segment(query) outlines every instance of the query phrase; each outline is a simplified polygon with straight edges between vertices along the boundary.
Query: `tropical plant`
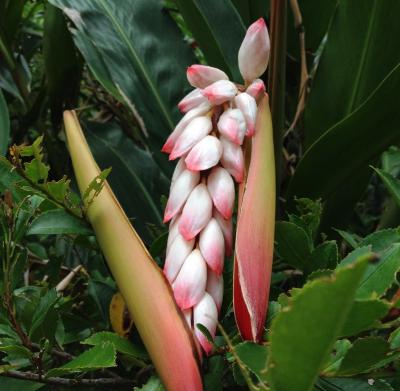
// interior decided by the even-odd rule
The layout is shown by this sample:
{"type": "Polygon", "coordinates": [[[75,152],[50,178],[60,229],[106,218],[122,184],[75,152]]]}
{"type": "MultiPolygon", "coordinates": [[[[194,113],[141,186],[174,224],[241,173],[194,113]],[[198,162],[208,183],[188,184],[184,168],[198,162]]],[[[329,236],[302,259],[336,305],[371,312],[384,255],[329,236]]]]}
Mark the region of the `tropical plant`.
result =
{"type": "Polygon", "coordinates": [[[3,298],[0,310],[0,390],[91,390],[196,390],[349,391],[400,390],[400,300],[398,274],[400,267],[400,169],[398,102],[400,53],[397,49],[399,2],[395,0],[243,0],[92,0],[3,0],[0,4],[0,290],[3,298]],[[175,169],[165,153],[179,160],[175,169]]]}

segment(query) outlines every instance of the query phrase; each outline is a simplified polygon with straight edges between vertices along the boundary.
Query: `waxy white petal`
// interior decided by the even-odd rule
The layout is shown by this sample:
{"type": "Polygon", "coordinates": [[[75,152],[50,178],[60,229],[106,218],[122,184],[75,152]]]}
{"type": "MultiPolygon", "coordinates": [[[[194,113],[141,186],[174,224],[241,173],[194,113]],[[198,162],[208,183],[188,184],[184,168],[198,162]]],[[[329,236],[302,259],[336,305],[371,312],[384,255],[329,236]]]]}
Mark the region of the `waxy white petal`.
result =
{"type": "Polygon", "coordinates": [[[203,95],[200,89],[196,88],[196,89],[192,91],[188,94],[178,103],[178,107],[181,112],[186,112],[202,104],[207,102],[207,98],[203,95]]]}
{"type": "Polygon", "coordinates": [[[218,222],[220,226],[224,236],[225,246],[225,250],[226,256],[231,256],[233,251],[233,227],[232,218],[228,219],[225,219],[215,208],[213,211],[213,216],[218,222]]]}
{"type": "Polygon", "coordinates": [[[212,201],[206,186],[201,183],[194,188],[186,202],[181,215],[179,223],[179,230],[182,236],[187,240],[191,240],[206,226],[210,219],[212,214],[212,201]]]}
{"type": "Polygon", "coordinates": [[[218,164],[222,154],[222,146],[219,140],[214,136],[206,136],[193,147],[185,159],[186,166],[190,170],[197,171],[206,170],[218,164]]]}
{"type": "Polygon", "coordinates": [[[216,274],[220,275],[223,271],[225,247],[223,234],[221,229],[217,221],[212,218],[206,226],[200,233],[199,242],[199,247],[202,255],[208,265],[216,274]]]}
{"type": "Polygon", "coordinates": [[[207,97],[209,101],[212,105],[219,105],[227,101],[232,99],[238,92],[237,88],[235,84],[227,80],[219,80],[206,88],[202,91],[203,95],[207,97]]]}
{"type": "Polygon", "coordinates": [[[196,186],[199,182],[200,178],[200,173],[188,170],[184,170],[179,176],[174,183],[171,188],[169,198],[166,207],[164,215],[164,223],[168,221],[175,216],[179,212],[192,191],[196,186]]]}
{"type": "Polygon", "coordinates": [[[183,238],[182,235],[178,234],[173,241],[171,245],[167,254],[165,263],[164,268],[164,273],[171,284],[175,279],[183,264],[188,256],[192,251],[195,243],[194,239],[188,241],[183,238]]]}
{"type": "Polygon", "coordinates": [[[210,102],[206,102],[195,108],[187,112],[182,118],[176,126],[174,130],[170,135],[162,148],[162,152],[170,153],[174,147],[175,143],[186,127],[195,117],[201,116],[205,114],[210,110],[211,106],[210,102]]]}
{"type": "Polygon", "coordinates": [[[221,164],[234,178],[239,184],[244,180],[244,159],[243,152],[241,147],[229,141],[222,136],[220,139],[223,147],[223,152],[221,158],[221,164]]]}
{"type": "Polygon", "coordinates": [[[228,77],[223,71],[213,67],[202,65],[197,64],[190,66],[187,70],[187,78],[190,84],[195,87],[202,89],[219,80],[228,80],[228,77]]]}
{"type": "Polygon", "coordinates": [[[217,307],[219,313],[219,311],[220,311],[223,299],[224,284],[223,283],[223,276],[222,274],[219,276],[210,269],[208,269],[207,280],[206,290],[212,297],[217,307]]]}
{"type": "Polygon", "coordinates": [[[264,19],[260,18],[249,27],[247,31],[238,53],[238,61],[240,72],[244,80],[248,83],[262,75],[265,71],[268,65],[270,46],[270,41],[267,28],[264,19]]]}
{"type": "Polygon", "coordinates": [[[171,221],[169,225],[168,239],[167,241],[166,254],[168,254],[169,249],[176,236],[179,234],[179,221],[180,215],[175,215],[175,216],[171,221]]]}
{"type": "Polygon", "coordinates": [[[231,218],[233,212],[233,208],[235,199],[235,189],[233,180],[231,176],[227,170],[221,167],[214,167],[211,171],[207,179],[207,187],[210,195],[213,201],[215,208],[222,214],[225,219],[231,218]]]}
{"type": "Polygon", "coordinates": [[[193,119],[186,127],[181,134],[177,140],[171,153],[169,157],[170,160],[173,160],[183,155],[189,151],[195,144],[201,140],[211,132],[212,128],[212,124],[211,119],[207,116],[200,116],[193,119]]]}
{"type": "Polygon", "coordinates": [[[235,103],[237,108],[241,110],[245,118],[247,127],[246,136],[253,136],[255,129],[255,124],[257,113],[257,104],[254,98],[250,95],[246,93],[240,93],[235,98],[235,103]]]}
{"type": "Polygon", "coordinates": [[[199,250],[196,249],[191,252],[183,264],[172,286],[177,304],[182,309],[187,309],[197,304],[202,298],[205,293],[206,282],[207,278],[207,268],[206,263],[199,250]]]}
{"type": "Polygon", "coordinates": [[[172,189],[172,186],[181,173],[186,169],[186,165],[184,161],[184,157],[182,157],[178,162],[174,170],[171,180],[171,186],[170,186],[172,189]]]}
{"type": "Polygon", "coordinates": [[[211,351],[213,346],[208,340],[205,335],[201,332],[197,326],[197,324],[200,324],[207,328],[212,337],[215,337],[215,334],[218,321],[218,311],[214,301],[212,297],[206,292],[203,297],[199,302],[193,309],[193,315],[194,331],[197,338],[200,344],[206,353],[208,355],[211,351]]]}

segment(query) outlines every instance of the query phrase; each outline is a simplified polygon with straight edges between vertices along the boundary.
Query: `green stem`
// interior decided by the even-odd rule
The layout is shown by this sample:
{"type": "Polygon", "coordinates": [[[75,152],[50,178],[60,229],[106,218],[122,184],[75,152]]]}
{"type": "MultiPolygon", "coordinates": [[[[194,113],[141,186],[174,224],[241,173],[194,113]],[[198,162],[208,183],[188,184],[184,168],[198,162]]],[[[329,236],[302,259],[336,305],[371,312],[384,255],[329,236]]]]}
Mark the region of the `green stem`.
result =
{"type": "MultiPolygon", "coordinates": [[[[282,180],[283,162],[282,155],[284,132],[285,108],[285,70],[286,48],[286,35],[287,13],[287,0],[271,0],[270,21],[271,47],[269,76],[268,85],[268,89],[270,96],[270,101],[274,134],[274,142],[276,165],[276,179],[277,197],[279,197],[280,187],[282,180]]],[[[279,216],[279,206],[277,210],[279,216]]]]}

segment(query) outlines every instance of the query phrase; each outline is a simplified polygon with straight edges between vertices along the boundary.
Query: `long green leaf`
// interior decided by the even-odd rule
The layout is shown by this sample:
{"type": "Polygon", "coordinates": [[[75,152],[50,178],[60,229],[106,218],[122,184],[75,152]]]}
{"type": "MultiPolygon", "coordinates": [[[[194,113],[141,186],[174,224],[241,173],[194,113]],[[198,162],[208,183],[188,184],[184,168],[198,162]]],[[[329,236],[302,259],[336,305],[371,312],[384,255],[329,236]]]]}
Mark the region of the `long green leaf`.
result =
{"type": "MultiPolygon", "coordinates": [[[[183,90],[187,87],[183,70],[195,60],[189,48],[183,41],[177,26],[158,0],[130,0],[119,2],[108,0],[94,0],[89,2],[84,0],[50,0],[52,4],[62,9],[75,25],[77,29],[91,41],[90,48],[81,50],[91,69],[98,69],[105,66],[112,80],[114,88],[110,92],[115,94],[115,90],[119,91],[121,101],[138,117],[142,117],[145,124],[142,129],[145,134],[152,134],[154,143],[160,147],[178,119],[178,111],[175,106],[181,98],[183,90]],[[94,46],[102,60],[102,64],[98,65],[96,56],[88,56],[88,52],[93,53],[94,46]]],[[[80,49],[85,45],[85,40],[80,39],[79,44],[80,49]]]]}
{"type": "Polygon", "coordinates": [[[6,101],[5,100],[1,90],[0,91],[0,155],[4,155],[6,152],[8,144],[10,131],[10,123],[8,110],[6,101]]]}
{"type": "Polygon", "coordinates": [[[202,50],[209,65],[222,69],[230,75],[235,81],[239,82],[241,78],[238,68],[237,57],[237,53],[245,33],[246,29],[238,12],[230,0],[221,0],[217,1],[209,0],[177,0],[178,6],[188,26],[202,50]]]}
{"type": "Polygon", "coordinates": [[[327,40],[312,86],[305,113],[305,134],[307,145],[311,146],[326,130],[351,113],[362,104],[386,76],[400,61],[400,51],[396,50],[400,33],[400,25],[397,21],[400,10],[400,3],[396,0],[365,0],[361,1],[339,0],[335,16],[328,33],[327,40]]]}

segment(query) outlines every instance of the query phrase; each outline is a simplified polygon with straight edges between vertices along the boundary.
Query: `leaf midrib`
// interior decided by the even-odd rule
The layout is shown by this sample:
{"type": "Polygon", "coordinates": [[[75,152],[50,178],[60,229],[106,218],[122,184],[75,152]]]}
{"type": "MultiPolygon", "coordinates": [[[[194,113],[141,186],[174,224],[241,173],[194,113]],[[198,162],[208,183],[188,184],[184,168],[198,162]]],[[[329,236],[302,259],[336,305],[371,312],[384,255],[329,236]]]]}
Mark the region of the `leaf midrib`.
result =
{"type": "Polygon", "coordinates": [[[144,65],[131,42],[122,28],[110,10],[108,6],[104,0],[98,0],[101,5],[108,16],[111,22],[114,26],[117,32],[121,37],[128,47],[134,61],[138,66],[143,76],[155,98],[169,126],[172,130],[174,125],[168,109],[166,107],[158,91],[146,69],[144,65]]]}

